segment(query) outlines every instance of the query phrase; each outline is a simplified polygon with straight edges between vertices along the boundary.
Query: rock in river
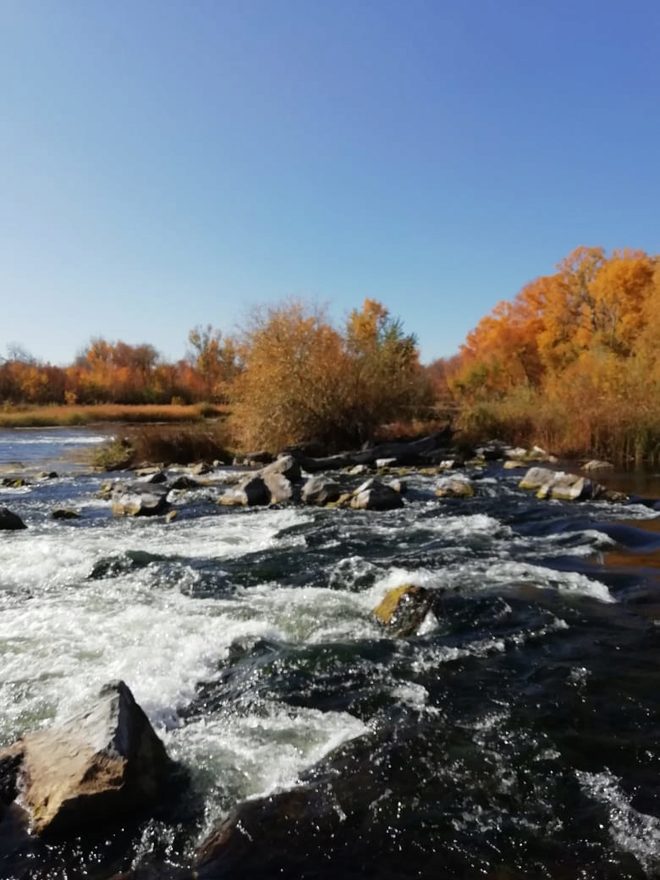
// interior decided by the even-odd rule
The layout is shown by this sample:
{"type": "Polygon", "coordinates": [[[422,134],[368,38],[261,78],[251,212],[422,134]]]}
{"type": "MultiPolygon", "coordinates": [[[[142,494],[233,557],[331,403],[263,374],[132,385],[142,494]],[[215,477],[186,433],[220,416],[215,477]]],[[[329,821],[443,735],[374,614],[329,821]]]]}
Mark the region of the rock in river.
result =
{"type": "Polygon", "coordinates": [[[392,635],[402,637],[414,634],[425,618],[432,605],[433,595],[432,591],[419,586],[407,584],[390,590],[373,612],[373,617],[392,635]]]}
{"type": "Polygon", "coordinates": [[[304,503],[312,505],[322,506],[337,501],[341,493],[341,489],[338,483],[327,477],[322,475],[316,475],[309,478],[302,488],[302,499],[304,503]]]}
{"type": "Polygon", "coordinates": [[[98,701],[91,710],[77,716],[62,726],[26,734],[16,745],[0,753],[0,766],[8,771],[7,788],[11,794],[12,783],[11,773],[17,771],[21,803],[29,813],[32,831],[38,834],[59,834],[76,831],[89,825],[115,821],[158,803],[174,765],[127,685],[120,681],[106,685],[100,692],[98,701]]]}
{"type": "Polygon", "coordinates": [[[475,496],[474,487],[468,478],[463,476],[450,476],[439,479],[434,489],[437,497],[446,498],[465,498],[475,496]]]}
{"type": "Polygon", "coordinates": [[[403,501],[399,493],[392,488],[374,479],[370,479],[357,488],[350,499],[350,507],[362,510],[378,510],[380,511],[399,508],[404,506],[403,501]]]}
{"type": "Polygon", "coordinates": [[[114,516],[149,516],[166,514],[170,508],[167,498],[167,488],[158,484],[144,484],[134,483],[129,485],[117,485],[112,492],[112,512],[114,516]]]}
{"type": "Polygon", "coordinates": [[[25,524],[20,517],[5,507],[0,507],[0,530],[18,530],[27,528],[25,524]]]}

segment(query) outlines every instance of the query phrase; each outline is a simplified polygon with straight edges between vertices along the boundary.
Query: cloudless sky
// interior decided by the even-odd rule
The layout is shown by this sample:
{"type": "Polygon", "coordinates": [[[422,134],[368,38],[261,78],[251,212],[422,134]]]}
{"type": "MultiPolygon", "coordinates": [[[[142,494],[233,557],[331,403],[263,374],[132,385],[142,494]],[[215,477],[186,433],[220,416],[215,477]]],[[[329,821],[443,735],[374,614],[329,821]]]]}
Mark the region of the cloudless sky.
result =
{"type": "Polygon", "coordinates": [[[66,363],[93,336],[152,343],[169,357],[182,356],[190,327],[209,322],[229,332],[250,305],[296,295],[327,303],[338,321],[367,296],[381,300],[419,337],[424,360],[455,352],[467,332],[499,299],[512,297],[527,280],[547,272],[578,243],[660,251],[660,2],[649,0],[156,0],[0,0],[0,353],[14,341],[43,359],[66,363]]]}

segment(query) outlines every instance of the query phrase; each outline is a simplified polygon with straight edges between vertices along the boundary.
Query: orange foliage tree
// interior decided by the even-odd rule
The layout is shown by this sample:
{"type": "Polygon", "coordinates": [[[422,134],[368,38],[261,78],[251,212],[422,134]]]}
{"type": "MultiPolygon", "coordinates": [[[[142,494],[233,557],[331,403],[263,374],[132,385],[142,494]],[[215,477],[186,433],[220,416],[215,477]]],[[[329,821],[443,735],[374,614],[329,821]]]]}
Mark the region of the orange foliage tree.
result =
{"type": "Polygon", "coordinates": [[[510,302],[500,303],[467,337],[449,383],[462,408],[462,426],[475,424],[515,436],[517,440],[544,437],[560,451],[597,450],[614,455],[641,457],[660,454],[660,260],[639,250],[619,250],[608,256],[602,248],[579,247],[559,263],[555,274],[537,279],[527,286],[510,302]]]}

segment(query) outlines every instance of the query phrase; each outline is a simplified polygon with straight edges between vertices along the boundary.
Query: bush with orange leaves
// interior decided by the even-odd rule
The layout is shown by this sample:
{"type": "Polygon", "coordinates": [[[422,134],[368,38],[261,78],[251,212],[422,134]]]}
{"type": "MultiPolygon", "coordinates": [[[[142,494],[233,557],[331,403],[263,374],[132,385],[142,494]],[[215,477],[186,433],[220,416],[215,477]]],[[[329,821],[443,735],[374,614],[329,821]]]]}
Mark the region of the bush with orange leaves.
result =
{"type": "Polygon", "coordinates": [[[261,448],[277,451],[288,445],[315,442],[329,449],[354,445],[370,438],[381,423],[397,418],[414,416],[421,403],[428,401],[428,382],[420,366],[414,337],[404,334],[399,322],[391,318],[383,305],[367,299],[361,311],[351,313],[345,330],[340,331],[332,325],[324,311],[296,301],[264,309],[254,314],[242,340],[241,353],[243,369],[233,383],[231,425],[238,444],[244,448],[261,448]]]}

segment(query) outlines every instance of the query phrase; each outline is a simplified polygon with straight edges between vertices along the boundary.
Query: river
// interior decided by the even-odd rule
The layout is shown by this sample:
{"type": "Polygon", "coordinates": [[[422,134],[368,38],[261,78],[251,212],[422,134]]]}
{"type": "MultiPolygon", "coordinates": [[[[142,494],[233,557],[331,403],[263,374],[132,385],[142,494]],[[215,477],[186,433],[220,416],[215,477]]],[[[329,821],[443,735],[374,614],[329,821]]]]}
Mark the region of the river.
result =
{"type": "Polygon", "coordinates": [[[96,497],[103,476],[88,472],[70,455],[101,441],[104,434],[87,429],[0,432],[0,467],[11,462],[57,470],[60,477],[0,492],[0,502],[22,516],[28,530],[0,533],[0,746],[11,743],[25,731],[63,720],[91,701],[105,681],[124,679],[171,752],[191,772],[191,789],[155,818],[62,843],[19,840],[0,824],[0,878],[107,878],[127,869],[152,866],[155,878],[189,865],[195,847],[238,803],[298,787],[331,794],[337,815],[302,818],[284,851],[266,816],[240,867],[226,866],[217,877],[359,878],[643,878],[660,876],[660,515],[642,504],[540,502],[516,487],[520,476],[495,464],[475,474],[477,496],[467,500],[435,499],[432,477],[412,476],[405,508],[382,513],[293,507],[277,509],[222,509],[209,488],[179,496],[176,521],[112,519],[108,502],[96,497]],[[387,639],[369,614],[390,587],[409,582],[429,586],[442,595],[436,613],[413,639],[387,639]],[[49,514],[56,505],[77,507],[81,519],[54,522],[49,514]]]}

